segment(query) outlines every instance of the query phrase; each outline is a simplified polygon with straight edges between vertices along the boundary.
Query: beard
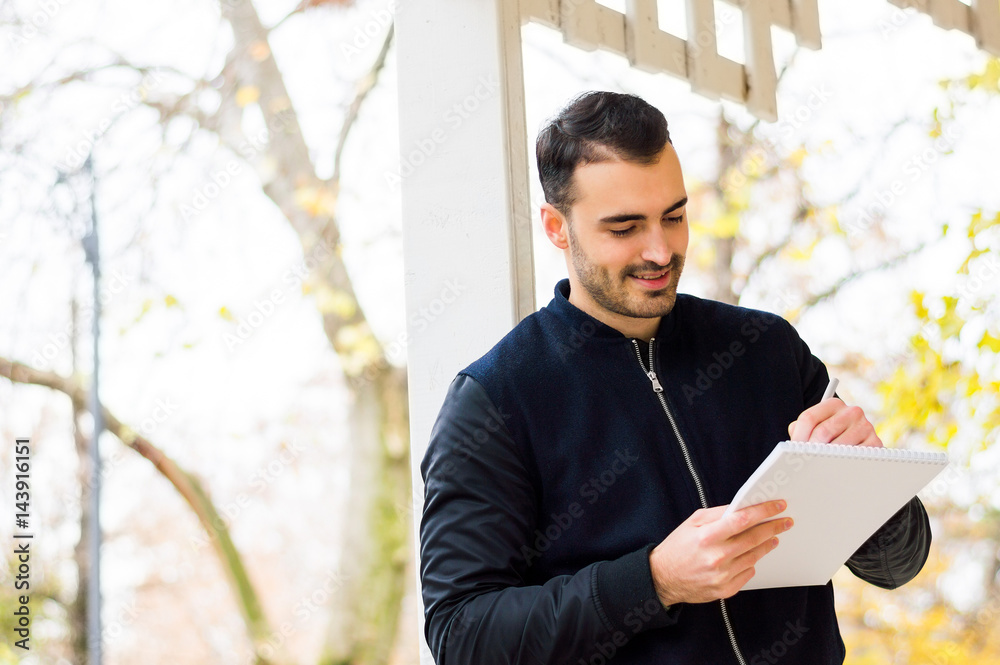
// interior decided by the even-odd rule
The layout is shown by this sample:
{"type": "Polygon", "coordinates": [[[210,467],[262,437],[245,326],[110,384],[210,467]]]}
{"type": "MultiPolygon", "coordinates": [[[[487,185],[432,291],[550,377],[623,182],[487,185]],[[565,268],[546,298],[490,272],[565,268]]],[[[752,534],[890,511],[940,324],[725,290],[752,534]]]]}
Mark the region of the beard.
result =
{"type": "Polygon", "coordinates": [[[653,318],[666,315],[672,310],[676,301],[678,283],[684,264],[684,255],[675,253],[667,266],[644,265],[627,267],[620,274],[614,275],[606,268],[593,263],[580,247],[571,228],[569,242],[573,266],[582,287],[596,303],[605,309],[620,315],[635,318],[653,318]],[[661,273],[665,270],[671,271],[667,286],[654,290],[630,284],[632,275],[661,273]]]}

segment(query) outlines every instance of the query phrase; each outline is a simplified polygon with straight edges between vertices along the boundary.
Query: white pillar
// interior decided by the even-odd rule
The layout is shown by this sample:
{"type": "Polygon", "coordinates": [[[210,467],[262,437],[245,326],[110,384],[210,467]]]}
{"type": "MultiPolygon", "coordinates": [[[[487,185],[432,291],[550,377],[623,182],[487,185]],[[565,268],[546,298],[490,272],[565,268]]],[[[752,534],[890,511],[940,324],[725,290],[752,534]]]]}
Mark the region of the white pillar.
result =
{"type": "MultiPolygon", "coordinates": [[[[519,10],[517,0],[405,0],[396,15],[400,131],[402,216],[407,328],[409,402],[415,536],[419,558],[419,524],[423,487],[419,469],[432,427],[448,387],[457,372],[491,348],[525,316],[535,311],[519,10]]],[[[421,664],[433,663],[423,637],[423,608],[420,604],[421,664]]]]}

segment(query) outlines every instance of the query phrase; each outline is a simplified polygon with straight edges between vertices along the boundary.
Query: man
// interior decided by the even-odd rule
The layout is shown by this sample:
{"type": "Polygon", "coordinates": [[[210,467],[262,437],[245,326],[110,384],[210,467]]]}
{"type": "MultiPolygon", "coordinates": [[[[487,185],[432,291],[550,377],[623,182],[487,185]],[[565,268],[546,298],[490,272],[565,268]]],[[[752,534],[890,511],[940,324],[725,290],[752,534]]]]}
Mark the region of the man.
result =
{"type": "MultiPolygon", "coordinates": [[[[777,442],[786,439],[882,446],[864,412],[835,398],[821,401],[829,373],[788,323],[778,316],[676,293],[688,243],[687,201],[680,166],[662,113],[637,97],[597,91],[574,99],[539,135],[536,146],[539,173],[546,199],[540,213],[547,237],[566,254],[569,278],[558,282],[552,302],[523,320],[482,357],[460,372],[450,386],[421,466],[426,500],[420,527],[422,588],[428,641],[438,665],[658,663],[684,664],[843,663],[845,652],[835,616],[833,585],[740,591],[791,524],[775,500],[722,516],[726,505],[777,442]]],[[[927,557],[931,533],[923,505],[914,497],[846,562],[852,573],[879,587],[895,588],[916,576],[927,557]]]]}

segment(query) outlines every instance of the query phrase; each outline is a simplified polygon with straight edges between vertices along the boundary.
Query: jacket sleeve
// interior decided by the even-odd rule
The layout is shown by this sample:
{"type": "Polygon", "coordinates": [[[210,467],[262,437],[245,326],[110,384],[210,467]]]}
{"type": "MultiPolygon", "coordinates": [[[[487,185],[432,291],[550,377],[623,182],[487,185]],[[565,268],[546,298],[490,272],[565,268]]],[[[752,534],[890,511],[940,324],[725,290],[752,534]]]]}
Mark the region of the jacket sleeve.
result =
{"type": "Polygon", "coordinates": [[[648,559],[655,542],[614,560],[591,562],[573,574],[559,575],[538,584],[526,584],[536,527],[537,493],[518,446],[485,389],[470,376],[459,374],[451,383],[420,467],[425,486],[420,532],[420,577],[425,616],[424,634],[438,665],[538,664],[584,660],[620,647],[639,632],[676,623],[680,606],[664,609],[654,590],[648,559]]]}
{"type": "MultiPolygon", "coordinates": [[[[929,554],[931,535],[928,516],[919,498],[914,497],[870,537],[846,562],[846,566],[859,578],[880,588],[893,589],[913,579],[922,568],[929,554]]],[[[796,357],[799,365],[805,406],[809,407],[819,402],[829,380],[828,373],[822,362],[811,353],[805,342],[792,330],[793,345],[797,342],[796,357]]]]}
{"type": "Polygon", "coordinates": [[[894,589],[908,582],[918,574],[928,558],[931,536],[928,516],[919,498],[914,497],[881,527],[851,556],[846,565],[853,574],[871,584],[886,589],[894,589]]]}

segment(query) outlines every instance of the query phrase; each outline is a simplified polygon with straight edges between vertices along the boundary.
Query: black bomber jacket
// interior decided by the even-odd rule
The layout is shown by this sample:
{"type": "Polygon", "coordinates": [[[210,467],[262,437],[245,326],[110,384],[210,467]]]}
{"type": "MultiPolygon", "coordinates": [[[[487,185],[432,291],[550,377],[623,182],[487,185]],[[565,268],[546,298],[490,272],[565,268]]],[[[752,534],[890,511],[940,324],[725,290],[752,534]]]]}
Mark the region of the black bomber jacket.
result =
{"type": "MultiPolygon", "coordinates": [[[[569,303],[569,280],[562,279],[549,305],[526,317],[486,354],[458,373],[450,385],[420,467],[425,486],[420,532],[420,576],[425,612],[425,635],[438,665],[615,665],[678,664],[759,665],[778,662],[822,665],[843,663],[846,653],[835,616],[833,585],[742,591],[723,601],[662,607],[654,590],[649,561],[650,550],[703,504],[726,505],[804,409],[820,401],[829,373],[784,318],[682,294],[649,342],[627,337],[569,303]]],[[[928,517],[915,497],[864,543],[845,564],[857,576],[878,587],[893,589],[915,577],[927,558],[931,538],[928,517]]]]}

